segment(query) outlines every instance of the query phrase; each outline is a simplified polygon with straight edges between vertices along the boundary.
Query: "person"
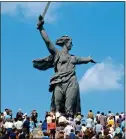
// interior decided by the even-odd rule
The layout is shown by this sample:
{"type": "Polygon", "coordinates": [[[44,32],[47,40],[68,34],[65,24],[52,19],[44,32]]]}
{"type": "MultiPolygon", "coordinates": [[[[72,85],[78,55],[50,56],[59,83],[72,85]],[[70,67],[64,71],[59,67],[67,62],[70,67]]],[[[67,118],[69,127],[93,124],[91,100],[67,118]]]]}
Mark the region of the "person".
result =
{"type": "Polygon", "coordinates": [[[44,120],[42,124],[42,131],[47,131],[47,120],[44,120]]]}
{"type": "Polygon", "coordinates": [[[20,108],[16,115],[17,120],[22,118],[23,117],[23,113],[22,112],[20,108]]]}
{"type": "Polygon", "coordinates": [[[47,119],[47,124],[51,123],[52,121],[52,117],[49,112],[47,117],[46,121],[47,119]]]}
{"type": "Polygon", "coordinates": [[[110,116],[110,118],[108,120],[108,125],[110,125],[110,123],[113,127],[115,123],[113,117],[114,116],[110,116]]]}
{"type": "Polygon", "coordinates": [[[122,130],[122,138],[125,139],[126,135],[126,127],[123,127],[122,130]]]}
{"type": "Polygon", "coordinates": [[[94,115],[92,111],[93,110],[89,110],[88,115],[89,118],[94,119],[94,115]]]}
{"type": "Polygon", "coordinates": [[[75,66],[78,64],[86,64],[90,62],[92,63],[96,63],[90,56],[86,58],[77,57],[70,54],[69,53],[72,47],[72,40],[69,36],[65,35],[56,40],[56,45],[61,46],[62,48],[62,50],[60,51],[56,48],[50,40],[43,26],[44,25],[44,21],[42,16],[39,16],[39,20],[38,27],[40,33],[48,49],[51,54],[52,55],[44,59],[34,60],[33,61],[33,66],[38,69],[41,70],[45,70],[53,67],[55,72],[55,75],[51,78],[50,83],[49,91],[54,93],[52,94],[51,107],[51,111],[59,112],[68,115],[68,113],[71,115],[75,115],[79,112],[81,112],[80,101],[80,97],[79,84],[78,84],[76,75],[75,70],[75,66]]]}
{"type": "Polygon", "coordinates": [[[78,112],[76,117],[76,121],[81,121],[82,117],[81,116],[81,112],[78,112]]]}
{"type": "Polygon", "coordinates": [[[82,129],[81,130],[83,134],[86,130],[87,129],[85,124],[82,124],[82,129]]]}
{"type": "Polygon", "coordinates": [[[11,117],[9,113],[9,110],[6,111],[5,122],[7,119],[11,119],[11,117]]]}
{"type": "Polygon", "coordinates": [[[51,124],[50,122],[50,137],[51,139],[55,139],[56,127],[55,120],[53,119],[51,124]]]}
{"type": "Polygon", "coordinates": [[[100,111],[98,111],[96,115],[96,121],[98,121],[101,114],[100,115],[100,111]]]}
{"type": "Polygon", "coordinates": [[[40,122],[38,123],[38,127],[41,131],[42,129],[42,121],[40,119],[40,122]]]}
{"type": "Polygon", "coordinates": [[[51,117],[50,113],[48,113],[47,122],[47,130],[49,130],[50,123],[52,123],[52,115],[51,117]]]}
{"type": "Polygon", "coordinates": [[[7,131],[7,133],[9,136],[12,130],[14,125],[12,121],[10,120],[12,119],[7,119],[7,120],[4,125],[4,127],[7,131]]]}
{"type": "Polygon", "coordinates": [[[119,117],[119,113],[116,113],[115,118],[115,119],[116,124],[119,117]]]}
{"type": "Polygon", "coordinates": [[[74,130],[74,129],[69,123],[65,124],[67,125],[64,129],[65,139],[67,135],[68,137],[69,135],[70,134],[72,129],[74,130]]]}
{"type": "Polygon", "coordinates": [[[73,118],[70,117],[68,123],[69,121],[69,124],[73,127],[75,127],[76,123],[73,118]]]}
{"type": "Polygon", "coordinates": [[[18,131],[22,130],[23,126],[23,123],[21,118],[19,118],[15,125],[15,126],[18,131]]]}
{"type": "Polygon", "coordinates": [[[76,121],[75,130],[75,131],[79,131],[80,132],[82,128],[83,127],[79,124],[81,124],[80,121],[76,121]]]}
{"type": "Polygon", "coordinates": [[[0,119],[0,138],[2,135],[3,123],[3,119],[1,117],[0,119]]]}
{"type": "Polygon", "coordinates": [[[109,128],[109,132],[112,136],[113,138],[114,134],[114,129],[110,123],[109,128]]]}
{"type": "Polygon", "coordinates": [[[59,131],[58,136],[57,134],[57,139],[64,139],[64,132],[63,131],[59,131]]]}
{"type": "Polygon", "coordinates": [[[23,130],[21,130],[19,135],[19,139],[26,139],[25,136],[25,132],[24,134],[23,130]]]}
{"type": "Polygon", "coordinates": [[[123,133],[122,132],[121,125],[119,124],[118,123],[115,130],[115,134],[123,133]]]}
{"type": "Polygon", "coordinates": [[[89,128],[93,127],[93,120],[89,117],[87,117],[86,123],[86,127],[89,128]]]}
{"type": "Polygon", "coordinates": [[[29,129],[30,131],[30,135],[32,135],[32,133],[35,127],[35,125],[31,116],[30,121],[30,125],[29,129]]]}
{"type": "Polygon", "coordinates": [[[103,132],[103,127],[100,123],[100,122],[99,120],[95,126],[95,129],[97,135],[99,132],[103,132]]]}
{"type": "Polygon", "coordinates": [[[109,110],[107,115],[108,117],[112,116],[112,112],[110,111],[109,110]]]}
{"type": "Polygon", "coordinates": [[[31,117],[34,123],[34,126],[37,127],[36,124],[37,124],[37,120],[38,114],[36,110],[33,110],[31,113],[31,117]]]}
{"type": "Polygon", "coordinates": [[[4,117],[6,117],[8,109],[6,108],[4,112],[3,113],[4,117]]]}
{"type": "Polygon", "coordinates": [[[30,125],[30,118],[28,116],[27,119],[24,121],[23,126],[23,127],[26,131],[27,137],[29,137],[29,133],[30,125]]]}
{"type": "Polygon", "coordinates": [[[69,135],[69,139],[76,139],[76,137],[73,129],[71,129],[71,133],[69,135]]]}
{"type": "Polygon", "coordinates": [[[64,133],[64,129],[66,125],[65,123],[58,123],[56,127],[56,132],[58,132],[63,131],[64,133]]]}
{"type": "Polygon", "coordinates": [[[122,116],[120,114],[118,120],[117,118],[117,123],[121,124],[122,122],[122,116]]]}
{"type": "Polygon", "coordinates": [[[126,122],[125,117],[121,123],[121,128],[122,128],[126,127],[126,122]]]}
{"type": "Polygon", "coordinates": [[[80,133],[81,132],[77,131],[75,133],[75,139],[80,139],[80,133]]]}
{"type": "Polygon", "coordinates": [[[86,124],[86,117],[85,119],[84,115],[81,115],[81,124],[86,124]]]}
{"type": "Polygon", "coordinates": [[[15,127],[13,130],[12,128],[12,133],[10,133],[10,139],[17,139],[17,129],[15,127]]]}
{"type": "Polygon", "coordinates": [[[103,111],[99,117],[100,124],[104,127],[103,128],[105,127],[107,121],[106,120],[106,115],[105,117],[104,113],[103,111]]]}

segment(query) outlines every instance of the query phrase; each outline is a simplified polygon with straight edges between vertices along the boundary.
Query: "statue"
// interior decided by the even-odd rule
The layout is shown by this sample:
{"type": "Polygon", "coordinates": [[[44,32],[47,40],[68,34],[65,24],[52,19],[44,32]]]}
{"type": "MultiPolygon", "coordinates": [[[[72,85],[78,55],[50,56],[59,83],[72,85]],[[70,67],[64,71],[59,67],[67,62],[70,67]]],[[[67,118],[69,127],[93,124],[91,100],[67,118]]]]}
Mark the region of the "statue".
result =
{"type": "Polygon", "coordinates": [[[40,33],[42,38],[44,41],[47,48],[51,55],[45,58],[33,60],[33,64],[34,68],[36,68],[40,70],[46,70],[50,68],[54,68],[55,73],[53,77],[51,78],[49,87],[49,91],[52,92],[51,108],[51,112],[52,111],[63,113],[66,115],[68,115],[68,114],[72,116],[76,115],[79,112],[81,112],[80,100],[80,96],[79,85],[77,81],[75,69],[76,65],[81,64],[86,64],[90,62],[92,63],[96,63],[92,58],[91,56],[87,57],[88,58],[79,57],[69,54],[69,52],[71,49],[73,45],[72,43],[72,39],[68,36],[67,35],[63,36],[56,40],[56,45],[62,47],[62,50],[60,51],[56,48],[49,38],[44,28],[44,20],[42,16],[39,16],[39,18],[38,29],[40,33]]]}

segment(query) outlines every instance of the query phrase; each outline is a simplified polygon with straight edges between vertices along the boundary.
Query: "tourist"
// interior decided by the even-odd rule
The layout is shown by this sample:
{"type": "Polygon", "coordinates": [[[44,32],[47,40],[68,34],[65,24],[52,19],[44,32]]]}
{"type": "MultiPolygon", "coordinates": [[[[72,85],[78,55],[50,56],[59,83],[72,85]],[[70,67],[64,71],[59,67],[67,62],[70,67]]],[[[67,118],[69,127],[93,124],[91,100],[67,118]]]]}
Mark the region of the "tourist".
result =
{"type": "Polygon", "coordinates": [[[20,108],[16,115],[17,120],[21,118],[23,118],[23,114],[21,110],[20,108]]]}
{"type": "Polygon", "coordinates": [[[89,110],[88,115],[89,118],[94,119],[94,115],[92,111],[93,110],[89,110]]]}
{"type": "Polygon", "coordinates": [[[110,125],[112,125],[113,128],[115,124],[113,116],[110,116],[107,123],[108,127],[110,125]]]}
{"type": "Polygon", "coordinates": [[[34,123],[35,128],[37,125],[36,126],[37,122],[38,114],[36,110],[33,110],[31,113],[31,117],[34,123]]]}
{"type": "Polygon", "coordinates": [[[12,130],[14,125],[13,124],[12,120],[11,119],[7,119],[4,125],[4,127],[7,131],[7,133],[9,136],[12,130]]]}
{"type": "Polygon", "coordinates": [[[29,137],[29,133],[30,125],[30,118],[28,116],[27,118],[24,122],[23,124],[23,128],[24,128],[27,136],[29,137]]]}
{"type": "Polygon", "coordinates": [[[98,121],[101,114],[100,115],[100,111],[98,111],[96,115],[96,117],[97,121],[98,121]]]}
{"type": "Polygon", "coordinates": [[[79,124],[81,124],[80,121],[76,121],[75,130],[76,131],[81,132],[82,126],[79,124]]]}
{"type": "Polygon", "coordinates": [[[92,128],[93,126],[93,122],[92,118],[89,117],[91,116],[88,116],[86,122],[86,127],[88,128],[92,128]]]}
{"type": "Polygon", "coordinates": [[[30,117],[30,125],[29,129],[30,131],[30,135],[32,135],[33,130],[35,127],[32,117],[30,117]]]}
{"type": "Polygon", "coordinates": [[[35,136],[39,138],[43,138],[62,139],[66,138],[67,139],[109,139],[107,138],[114,139],[124,139],[125,137],[126,131],[125,126],[126,122],[124,117],[123,119],[120,113],[116,113],[114,121],[114,114],[111,113],[111,117],[109,114],[107,122],[107,118],[103,112],[100,115],[97,111],[96,116],[96,120],[94,116],[94,118],[89,118],[91,117],[89,113],[89,117],[85,118],[84,116],[79,113],[73,117],[68,117],[68,120],[66,116],[60,114],[58,119],[55,118],[55,113],[53,112],[48,112],[47,121],[48,119],[48,131],[47,128],[47,122],[45,119],[42,123],[42,121],[39,122],[37,127],[35,129],[34,123],[32,119],[32,116],[28,117],[26,113],[24,115],[24,119],[19,116],[17,121],[17,113],[14,118],[15,119],[11,119],[8,117],[10,109],[6,112],[6,117],[2,116],[3,113],[1,111],[0,126],[0,138],[3,139],[16,139],[14,138],[21,139],[31,138],[33,139],[35,136]],[[36,132],[37,130],[38,135],[33,135],[34,133],[36,134],[35,130],[36,132]],[[56,126],[56,122],[57,120],[57,124],[56,126]]]}
{"type": "Polygon", "coordinates": [[[118,120],[117,118],[117,123],[121,124],[123,119],[122,120],[122,116],[120,114],[118,120]]]}
{"type": "Polygon", "coordinates": [[[55,139],[56,128],[56,124],[54,119],[53,118],[52,123],[51,122],[49,127],[50,133],[50,137],[51,139],[55,139]]]}
{"type": "Polygon", "coordinates": [[[71,133],[69,135],[69,139],[76,139],[76,137],[73,129],[71,129],[71,133]]]}
{"type": "Polygon", "coordinates": [[[86,124],[86,117],[85,119],[84,115],[81,115],[81,124],[86,124]]]}
{"type": "Polygon", "coordinates": [[[98,121],[97,124],[96,124],[94,129],[97,135],[99,132],[103,132],[103,127],[100,123],[100,121],[98,121]]]}
{"type": "Polygon", "coordinates": [[[64,129],[64,135],[65,139],[68,134],[69,137],[69,133],[70,135],[72,128],[74,131],[74,128],[68,123],[65,124],[67,125],[64,129]]]}
{"type": "Polygon", "coordinates": [[[8,139],[17,139],[17,129],[15,127],[13,130],[12,128],[12,133],[10,133],[10,138],[8,139]]]}
{"type": "Polygon", "coordinates": [[[21,118],[19,118],[15,125],[15,127],[18,131],[22,130],[23,126],[23,122],[21,118]]]}
{"type": "Polygon", "coordinates": [[[47,120],[44,120],[42,124],[42,131],[47,131],[47,120]]]}
{"type": "Polygon", "coordinates": [[[40,122],[38,123],[38,127],[41,131],[42,129],[42,121],[40,119],[40,122]]]}
{"type": "Polygon", "coordinates": [[[99,117],[100,124],[103,126],[104,129],[107,121],[106,120],[106,115],[105,117],[104,113],[103,111],[99,117]]]}

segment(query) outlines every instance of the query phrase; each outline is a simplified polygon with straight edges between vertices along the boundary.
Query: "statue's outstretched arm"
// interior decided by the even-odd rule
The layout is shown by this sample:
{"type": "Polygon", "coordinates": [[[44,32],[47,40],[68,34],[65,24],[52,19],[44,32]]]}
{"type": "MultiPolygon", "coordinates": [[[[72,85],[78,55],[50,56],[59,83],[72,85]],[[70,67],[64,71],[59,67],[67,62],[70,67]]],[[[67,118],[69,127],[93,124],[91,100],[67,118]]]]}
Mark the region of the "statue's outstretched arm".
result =
{"type": "Polygon", "coordinates": [[[75,64],[88,64],[89,62],[93,63],[97,63],[91,58],[93,57],[88,56],[90,57],[78,57],[74,58],[77,60],[75,60],[75,64]]]}
{"type": "Polygon", "coordinates": [[[49,51],[52,55],[56,54],[58,51],[50,40],[43,26],[44,22],[45,21],[41,21],[41,25],[39,25],[39,28],[38,28],[43,39],[49,51]]]}

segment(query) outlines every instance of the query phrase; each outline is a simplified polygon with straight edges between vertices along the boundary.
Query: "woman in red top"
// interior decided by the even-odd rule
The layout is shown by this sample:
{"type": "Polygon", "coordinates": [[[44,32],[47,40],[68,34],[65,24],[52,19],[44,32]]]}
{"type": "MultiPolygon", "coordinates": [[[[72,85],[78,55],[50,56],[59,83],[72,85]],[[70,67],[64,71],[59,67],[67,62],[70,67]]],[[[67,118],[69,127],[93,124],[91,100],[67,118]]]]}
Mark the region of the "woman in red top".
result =
{"type": "Polygon", "coordinates": [[[53,118],[52,123],[49,124],[50,133],[50,137],[51,139],[55,139],[56,128],[56,124],[54,119],[53,118]]]}

